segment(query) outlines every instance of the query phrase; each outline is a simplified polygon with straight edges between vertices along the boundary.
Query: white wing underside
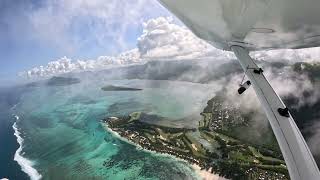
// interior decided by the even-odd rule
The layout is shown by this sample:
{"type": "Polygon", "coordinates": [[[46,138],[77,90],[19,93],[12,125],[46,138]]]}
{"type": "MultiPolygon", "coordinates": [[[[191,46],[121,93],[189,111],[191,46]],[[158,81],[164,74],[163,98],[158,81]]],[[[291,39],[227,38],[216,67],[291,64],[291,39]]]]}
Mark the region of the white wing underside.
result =
{"type": "Polygon", "coordinates": [[[247,51],[258,50],[288,48],[296,48],[315,47],[320,46],[320,1],[318,0],[214,0],[159,0],[162,4],[172,12],[189,28],[198,36],[218,48],[225,50],[233,51],[237,57],[243,69],[250,80],[270,123],[279,145],[287,165],[291,179],[296,180],[320,180],[320,173],[316,163],[303,137],[291,116],[288,118],[279,114],[278,108],[286,108],[280,97],[275,92],[263,74],[255,74],[251,68],[259,68],[250,57],[247,51]],[[247,66],[251,69],[247,71],[247,66]]]}
{"type": "Polygon", "coordinates": [[[282,48],[302,48],[320,46],[320,21],[319,14],[320,0],[158,0],[172,12],[190,29],[199,37],[207,41],[219,49],[230,50],[230,45],[237,44],[247,48],[249,50],[277,49],[282,48]]]}

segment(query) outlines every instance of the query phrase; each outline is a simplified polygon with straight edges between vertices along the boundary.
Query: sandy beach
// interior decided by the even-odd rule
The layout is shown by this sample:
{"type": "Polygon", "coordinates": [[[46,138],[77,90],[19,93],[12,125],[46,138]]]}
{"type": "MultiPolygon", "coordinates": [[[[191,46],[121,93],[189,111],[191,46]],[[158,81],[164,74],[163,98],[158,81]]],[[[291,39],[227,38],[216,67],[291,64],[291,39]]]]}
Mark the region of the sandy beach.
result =
{"type": "Polygon", "coordinates": [[[214,174],[213,175],[210,171],[212,169],[209,169],[209,171],[204,170],[201,170],[200,166],[196,165],[197,164],[193,164],[192,167],[200,177],[201,179],[202,180],[228,180],[224,178],[219,176],[220,175],[214,174]]]}
{"type": "MultiPolygon", "coordinates": [[[[135,146],[140,150],[142,150],[149,153],[154,153],[158,155],[165,156],[169,156],[174,158],[178,160],[187,162],[186,160],[179,158],[170,154],[157,153],[156,151],[149,150],[145,149],[139,145],[134,143],[130,141],[125,138],[121,137],[118,133],[114,131],[105,124],[103,123],[100,124],[104,127],[105,131],[106,130],[121,140],[135,146]]],[[[202,180],[228,180],[224,178],[219,176],[219,175],[211,173],[209,169],[209,171],[203,170],[201,170],[201,167],[196,164],[191,165],[192,169],[193,168],[200,178],[202,180]]]]}

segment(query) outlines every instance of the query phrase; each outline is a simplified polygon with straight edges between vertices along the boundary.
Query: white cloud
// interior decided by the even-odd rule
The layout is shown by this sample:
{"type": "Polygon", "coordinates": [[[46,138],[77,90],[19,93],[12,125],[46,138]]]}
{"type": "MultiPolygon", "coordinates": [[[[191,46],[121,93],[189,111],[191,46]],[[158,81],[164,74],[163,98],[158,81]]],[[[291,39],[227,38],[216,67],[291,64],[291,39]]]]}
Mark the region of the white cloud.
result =
{"type": "Polygon", "coordinates": [[[93,70],[112,67],[122,65],[128,65],[146,62],[150,60],[179,59],[191,59],[207,57],[211,56],[215,58],[228,58],[230,53],[227,53],[220,50],[216,49],[204,41],[198,38],[190,31],[183,26],[174,24],[172,17],[158,17],[160,18],[151,19],[144,23],[143,24],[143,34],[138,38],[137,43],[138,48],[128,51],[122,53],[117,56],[101,56],[94,60],[80,60],[74,61],[65,57],[51,62],[44,66],[37,67],[19,74],[26,75],[29,77],[37,77],[50,76],[69,72],[85,70],[93,70]]]}
{"type": "Polygon", "coordinates": [[[307,133],[311,134],[311,136],[307,141],[311,151],[312,151],[313,155],[320,157],[320,140],[319,142],[320,136],[320,124],[319,119],[315,119],[312,121],[316,122],[311,125],[310,125],[305,129],[306,133],[307,133]]]}
{"type": "Polygon", "coordinates": [[[298,49],[284,49],[276,50],[262,51],[252,52],[251,55],[255,58],[261,60],[273,61],[286,60],[290,62],[297,62],[302,61],[306,62],[319,61],[320,59],[320,50],[317,46],[316,48],[298,49]]]}
{"type": "MultiPolygon", "coordinates": [[[[140,63],[144,63],[151,60],[166,60],[210,58],[215,59],[235,59],[235,57],[232,53],[216,49],[204,41],[198,38],[189,30],[184,26],[175,24],[172,18],[158,17],[158,18],[147,20],[149,21],[143,23],[143,33],[137,40],[137,48],[129,51],[124,52],[116,56],[101,56],[94,60],[80,60],[74,61],[65,57],[51,62],[44,66],[37,67],[20,74],[30,77],[37,77],[50,76],[70,72],[88,70],[94,70],[119,66],[130,65],[140,63]]],[[[292,50],[279,50],[252,52],[251,55],[255,58],[261,60],[271,60],[310,61],[320,59],[320,52],[318,48],[310,48],[312,49],[292,50]]],[[[98,11],[99,16],[104,16],[103,12],[98,11]]],[[[96,7],[97,3],[89,6],[96,7]]],[[[91,13],[85,11],[83,14],[91,13]]]]}
{"type": "Polygon", "coordinates": [[[141,57],[151,59],[159,58],[162,59],[172,58],[176,59],[191,58],[197,58],[202,57],[206,55],[210,52],[215,50],[212,46],[196,37],[192,32],[185,27],[177,25],[172,23],[172,18],[159,17],[159,18],[150,20],[143,24],[144,29],[142,35],[138,39],[138,44],[137,44],[141,57]]]}
{"type": "Polygon", "coordinates": [[[104,49],[110,48],[114,51],[127,49],[126,35],[131,31],[136,31],[146,16],[148,19],[156,14],[164,14],[169,13],[156,2],[158,1],[140,0],[92,0],[88,1],[80,0],[46,0],[28,11],[28,18],[34,30],[33,36],[45,41],[45,42],[63,50],[67,53],[72,53],[86,45],[88,42],[92,41],[99,46],[106,48],[104,49]],[[114,43],[111,47],[106,41],[114,43]]]}
{"type": "MultiPolygon", "coordinates": [[[[287,68],[283,68],[277,72],[271,67],[264,68],[264,74],[274,89],[277,94],[282,97],[286,97],[291,96],[296,97],[298,101],[295,106],[297,108],[303,105],[311,105],[315,103],[319,98],[319,93],[316,91],[312,91],[315,89],[314,85],[306,75],[300,74],[293,71],[289,66],[287,68]],[[310,97],[306,98],[302,95],[306,92],[310,92],[310,97]]],[[[238,74],[234,75],[229,79],[224,80],[221,84],[224,84],[226,89],[224,92],[227,99],[227,104],[232,104],[236,107],[246,112],[254,111],[256,112],[261,110],[260,104],[252,87],[251,87],[244,93],[240,97],[236,90],[239,88],[239,85],[243,78],[243,74],[238,74]]],[[[245,76],[245,82],[247,79],[245,76]]]]}
{"type": "Polygon", "coordinates": [[[96,59],[98,60],[78,60],[74,61],[66,57],[63,57],[57,60],[49,62],[46,66],[42,66],[36,67],[26,71],[20,73],[21,76],[25,76],[29,78],[34,78],[52,76],[72,72],[77,72],[89,70],[96,70],[109,68],[121,66],[134,64],[141,63],[141,58],[139,58],[139,53],[137,49],[133,49],[133,50],[122,53],[115,57],[111,56],[101,56],[96,59]]]}

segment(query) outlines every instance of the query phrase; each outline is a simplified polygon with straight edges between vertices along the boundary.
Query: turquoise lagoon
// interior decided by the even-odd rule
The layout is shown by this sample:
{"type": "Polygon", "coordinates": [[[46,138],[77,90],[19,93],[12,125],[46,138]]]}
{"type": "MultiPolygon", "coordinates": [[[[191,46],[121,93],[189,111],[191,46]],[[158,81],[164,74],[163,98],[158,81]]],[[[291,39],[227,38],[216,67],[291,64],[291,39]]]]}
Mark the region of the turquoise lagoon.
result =
{"type": "MultiPolygon", "coordinates": [[[[199,114],[209,98],[213,97],[218,87],[211,85],[172,81],[124,80],[103,81],[99,80],[85,80],[80,83],[67,86],[51,87],[47,86],[33,87],[31,91],[24,93],[15,109],[15,114],[19,117],[17,121],[17,129],[21,134],[23,141],[21,155],[32,162],[30,165],[41,175],[42,179],[110,179],[115,180],[120,179],[198,179],[197,175],[188,163],[169,156],[165,156],[140,150],[134,146],[120,140],[102,128],[100,120],[107,116],[114,115],[123,115],[135,111],[141,111],[158,115],[163,118],[150,122],[171,126],[177,126],[196,127],[199,119],[199,114]],[[142,91],[120,91],[108,92],[102,91],[101,87],[111,84],[131,87],[142,88],[142,91]]],[[[33,180],[41,177],[34,174],[32,174],[33,180]]],[[[31,173],[27,168],[26,173],[31,173]]]]}

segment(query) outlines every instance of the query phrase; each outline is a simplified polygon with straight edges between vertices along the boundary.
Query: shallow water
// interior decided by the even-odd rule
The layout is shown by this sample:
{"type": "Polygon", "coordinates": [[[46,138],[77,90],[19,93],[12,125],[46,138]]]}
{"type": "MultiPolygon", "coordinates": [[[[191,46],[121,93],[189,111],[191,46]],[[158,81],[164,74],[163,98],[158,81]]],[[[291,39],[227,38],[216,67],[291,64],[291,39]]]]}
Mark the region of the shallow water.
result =
{"type": "Polygon", "coordinates": [[[217,88],[209,85],[198,84],[183,82],[157,81],[131,80],[108,81],[102,82],[93,80],[63,87],[34,87],[32,91],[25,93],[15,111],[20,118],[17,123],[21,136],[24,140],[22,151],[22,156],[34,162],[33,167],[41,174],[44,179],[86,179],[90,178],[97,179],[197,179],[196,175],[191,167],[185,162],[176,159],[142,151],[131,145],[121,141],[103,129],[98,122],[105,116],[115,114],[125,114],[135,111],[141,111],[158,115],[167,119],[162,122],[155,122],[168,125],[185,126],[197,126],[199,114],[209,98],[213,96],[217,88]],[[101,87],[108,84],[129,86],[144,89],[141,91],[111,92],[102,92],[101,87]]]}

